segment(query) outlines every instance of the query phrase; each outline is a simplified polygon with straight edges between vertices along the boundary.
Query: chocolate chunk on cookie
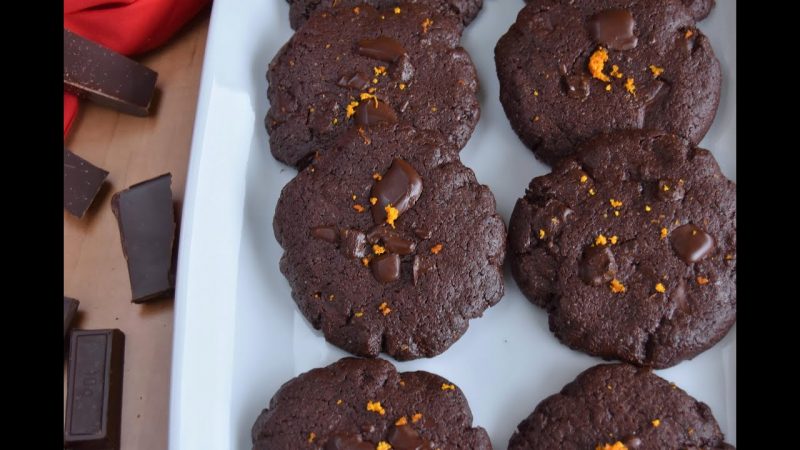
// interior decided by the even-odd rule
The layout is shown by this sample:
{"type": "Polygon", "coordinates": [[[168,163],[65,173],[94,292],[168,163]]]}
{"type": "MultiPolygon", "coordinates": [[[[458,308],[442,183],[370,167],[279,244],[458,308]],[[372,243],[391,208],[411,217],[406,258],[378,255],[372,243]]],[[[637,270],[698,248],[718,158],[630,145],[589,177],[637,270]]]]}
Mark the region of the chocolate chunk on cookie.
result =
{"type": "Polygon", "coordinates": [[[437,375],[422,371],[398,373],[392,364],[382,359],[343,358],[336,363],[304,373],[284,384],[261,413],[252,428],[253,450],[296,449],[308,448],[330,450],[414,450],[459,449],[488,450],[492,448],[487,432],[482,427],[472,427],[472,414],[463,392],[449,381],[437,375]]]}
{"type": "Polygon", "coordinates": [[[285,186],[278,201],[273,224],[276,237],[284,251],[279,267],[292,286],[292,296],[303,314],[333,344],[356,355],[373,357],[384,351],[399,360],[429,357],[442,353],[466,332],[469,321],[500,300],[504,291],[502,265],[505,254],[506,231],[489,188],[478,183],[473,172],[459,161],[456,149],[435,132],[418,131],[406,124],[351,129],[285,186]]]}
{"type": "Polygon", "coordinates": [[[543,400],[528,417],[519,424],[509,443],[509,450],[557,449],[570,450],[700,449],[729,450],[735,448],[724,442],[724,437],[708,405],[696,400],[677,387],[649,371],[624,364],[605,364],[595,366],[583,372],[559,392],[543,400]]]}
{"type": "Polygon", "coordinates": [[[553,165],[574,152],[576,145],[600,132],[629,129],[661,129],[683,137],[697,145],[711,126],[719,103],[721,84],[721,70],[708,39],[695,27],[695,19],[684,3],[700,6],[704,1],[676,0],[628,2],[617,0],[579,0],[572,2],[552,0],[532,0],[519,14],[516,21],[495,47],[495,61],[500,84],[500,100],[513,128],[527,146],[545,163],[553,165]]]}
{"type": "Polygon", "coordinates": [[[585,143],[574,156],[563,161],[550,174],[532,179],[524,197],[517,201],[509,224],[509,255],[513,276],[528,300],[548,310],[551,329],[564,344],[590,354],[658,368],[666,368],[705,351],[725,336],[736,320],[736,185],[724,177],[710,152],[696,147],[676,136],[654,131],[629,131],[600,136],[585,143]]]}
{"type": "Polygon", "coordinates": [[[419,4],[411,4],[379,10],[367,5],[334,8],[313,16],[284,46],[271,62],[267,75],[270,108],[265,119],[265,125],[270,137],[270,149],[275,158],[287,164],[303,167],[315,153],[327,151],[341,134],[356,124],[370,126],[380,123],[408,122],[419,130],[437,130],[459,149],[465,145],[479,119],[480,111],[477,95],[478,82],[475,68],[469,56],[459,43],[462,24],[453,16],[439,16],[431,9],[419,4]]]}
{"type": "Polygon", "coordinates": [[[344,7],[356,7],[366,3],[374,7],[391,9],[398,8],[402,9],[403,3],[419,3],[434,9],[438,15],[452,15],[456,17],[466,26],[475,18],[482,7],[483,0],[408,0],[402,3],[395,0],[287,0],[290,5],[290,23],[293,29],[297,29],[305,23],[310,16],[335,6],[344,7]]]}

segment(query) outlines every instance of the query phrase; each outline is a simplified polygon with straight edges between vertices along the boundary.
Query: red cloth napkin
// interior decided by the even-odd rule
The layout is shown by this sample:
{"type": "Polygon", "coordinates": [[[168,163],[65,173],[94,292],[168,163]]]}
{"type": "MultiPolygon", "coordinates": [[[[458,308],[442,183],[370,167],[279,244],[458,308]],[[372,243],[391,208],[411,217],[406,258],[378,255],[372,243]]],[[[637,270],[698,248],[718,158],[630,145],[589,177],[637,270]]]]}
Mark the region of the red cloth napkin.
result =
{"type": "MultiPolygon", "coordinates": [[[[190,19],[211,1],[209,0],[64,0],[64,27],[75,33],[125,55],[132,55],[148,51],[163,44],[190,19]]],[[[64,135],[66,136],[78,109],[78,102],[76,97],[65,92],[64,97],[64,135]]]]}

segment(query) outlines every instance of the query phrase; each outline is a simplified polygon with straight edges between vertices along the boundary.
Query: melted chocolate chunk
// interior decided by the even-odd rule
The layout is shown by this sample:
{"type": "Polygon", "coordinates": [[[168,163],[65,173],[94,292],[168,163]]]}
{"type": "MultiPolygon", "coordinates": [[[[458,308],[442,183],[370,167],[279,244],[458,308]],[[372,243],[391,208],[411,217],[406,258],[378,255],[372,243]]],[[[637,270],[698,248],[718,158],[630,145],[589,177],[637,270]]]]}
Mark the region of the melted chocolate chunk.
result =
{"type": "Polygon", "coordinates": [[[339,240],[339,233],[336,228],[327,226],[319,226],[311,229],[310,233],[313,237],[332,243],[337,243],[339,240]]]}
{"type": "Polygon", "coordinates": [[[593,247],[588,247],[585,251],[579,267],[579,277],[587,284],[596,286],[610,281],[616,272],[617,268],[613,254],[608,246],[597,246],[593,247]]]}
{"type": "Polygon", "coordinates": [[[381,101],[375,102],[371,100],[362,101],[355,110],[355,122],[357,125],[370,126],[382,123],[396,123],[398,119],[396,112],[388,105],[381,101]]]}
{"type": "Polygon", "coordinates": [[[400,278],[400,257],[396,254],[387,253],[374,258],[370,264],[374,278],[382,283],[387,283],[395,281],[400,278]]]}
{"type": "Polygon", "coordinates": [[[358,230],[350,229],[344,229],[340,231],[341,249],[346,256],[353,259],[360,259],[367,255],[367,246],[366,237],[364,233],[358,230]]]}
{"type": "Polygon", "coordinates": [[[408,53],[401,43],[394,39],[385,36],[381,36],[375,39],[364,39],[358,42],[357,47],[357,51],[360,55],[388,62],[392,63],[396,61],[402,56],[408,53]]]}
{"type": "Polygon", "coordinates": [[[416,243],[413,241],[405,239],[395,234],[391,234],[383,238],[384,247],[390,252],[402,255],[408,255],[414,252],[416,248],[416,243]]]}
{"type": "Polygon", "coordinates": [[[371,208],[373,219],[378,225],[384,223],[387,217],[385,207],[391,204],[401,215],[415,204],[422,192],[423,186],[421,177],[413,167],[400,158],[395,158],[387,172],[373,186],[369,195],[378,199],[377,203],[371,208]]]}
{"type": "Polygon", "coordinates": [[[682,260],[688,264],[696,262],[702,259],[714,249],[715,243],[713,237],[697,226],[693,224],[687,224],[679,227],[672,231],[670,235],[670,240],[674,251],[682,260]]]}
{"type": "Polygon", "coordinates": [[[431,230],[424,228],[415,228],[414,231],[415,235],[420,239],[426,240],[430,238],[432,234],[431,230]]]}
{"type": "Polygon", "coordinates": [[[583,99],[589,96],[590,90],[589,78],[581,74],[576,75],[564,76],[564,83],[567,94],[569,97],[577,99],[583,99]]]}
{"type": "Polygon", "coordinates": [[[418,432],[409,425],[404,425],[402,426],[395,426],[390,430],[387,438],[388,442],[392,445],[392,449],[397,450],[421,450],[433,448],[433,444],[429,441],[421,437],[418,432]]]}
{"type": "Polygon", "coordinates": [[[365,90],[369,87],[370,83],[370,79],[367,75],[359,71],[349,76],[342,76],[337,83],[339,86],[359,90],[365,90]]]}
{"type": "Polygon", "coordinates": [[[374,446],[368,442],[363,442],[360,435],[337,434],[329,438],[324,448],[326,450],[374,450],[374,446]]]}
{"type": "Polygon", "coordinates": [[[592,22],[594,30],[594,36],[597,41],[602,44],[613,50],[629,50],[636,47],[638,39],[633,32],[635,22],[630,11],[618,9],[610,9],[601,12],[596,15],[592,22]]]}

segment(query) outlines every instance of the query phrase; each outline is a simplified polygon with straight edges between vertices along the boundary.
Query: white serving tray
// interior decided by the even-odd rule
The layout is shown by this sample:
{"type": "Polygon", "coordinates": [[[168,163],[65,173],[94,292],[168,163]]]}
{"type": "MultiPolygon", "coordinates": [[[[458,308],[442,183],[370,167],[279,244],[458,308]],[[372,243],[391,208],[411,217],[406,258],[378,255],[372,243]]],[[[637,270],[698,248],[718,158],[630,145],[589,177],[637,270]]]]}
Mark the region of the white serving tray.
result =
{"type": "MultiPolygon", "coordinates": [[[[278,265],[282,251],[273,236],[272,217],[281,189],[296,173],[271,158],[262,119],[267,109],[265,72],[268,63],[293,33],[288,24],[288,4],[283,0],[215,0],[213,8],[197,110],[181,231],[176,296],[169,444],[171,450],[251,449],[250,430],[257,415],[282,383],[304,371],[332,363],[347,354],[324,341],[297,310],[278,265]]],[[[546,313],[525,300],[506,270],[506,296],[482,318],[473,320],[467,333],[445,353],[435,358],[396,364],[401,371],[423,369],[447,377],[463,389],[473,409],[474,423],[487,428],[495,449],[504,449],[516,426],[545,397],[556,392],[581,371],[602,361],[568,349],[549,332],[546,313]]],[[[490,186],[496,197],[499,212],[506,222],[531,178],[548,172],[514,134],[500,106],[493,48],[523,6],[522,0],[485,0],[483,11],[465,33],[462,42],[476,63],[481,83],[481,119],[471,140],[461,154],[464,163],[475,171],[479,180],[490,186]]],[[[709,404],[729,442],[736,443],[736,328],[704,355],[657,373],[709,404]]],[[[715,122],[701,146],[712,150],[726,175],[735,180],[736,158],[735,72],[736,68],[735,0],[718,1],[715,10],[699,27],[710,37],[725,76],[720,107],[715,122]]]]}

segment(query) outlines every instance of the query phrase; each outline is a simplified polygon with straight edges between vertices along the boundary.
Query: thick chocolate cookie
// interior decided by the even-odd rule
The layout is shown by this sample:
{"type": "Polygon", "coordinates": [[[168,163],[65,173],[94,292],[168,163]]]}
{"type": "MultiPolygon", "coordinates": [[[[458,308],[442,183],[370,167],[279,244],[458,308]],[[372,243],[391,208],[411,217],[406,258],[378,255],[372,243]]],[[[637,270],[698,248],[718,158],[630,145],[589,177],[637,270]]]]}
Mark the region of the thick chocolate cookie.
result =
{"type": "MultiPolygon", "coordinates": [[[[352,8],[365,3],[377,8],[393,8],[397,6],[403,7],[399,0],[287,0],[290,5],[290,23],[293,29],[297,29],[305,23],[311,15],[335,6],[352,8]]],[[[482,7],[483,0],[407,0],[401,3],[418,3],[426,5],[441,15],[454,15],[466,26],[475,18],[482,7]]],[[[694,0],[683,0],[687,2],[694,0]]]]}
{"type": "Polygon", "coordinates": [[[599,136],[585,143],[577,154],[558,165],[550,174],[532,179],[524,197],[517,201],[509,226],[509,253],[513,277],[530,301],[545,308],[550,315],[550,328],[567,346],[594,355],[659,368],[668,367],[709,349],[727,333],[736,320],[736,185],[723,176],[712,154],[670,134],[650,131],[631,131],[599,136]]]}
{"type": "Polygon", "coordinates": [[[323,449],[328,450],[413,450],[456,449],[489,450],[493,447],[484,428],[472,426],[472,416],[468,403],[461,390],[449,381],[437,375],[422,371],[398,373],[392,363],[379,359],[369,360],[353,358],[344,358],[333,364],[304,373],[284,384],[270,401],[268,408],[262,411],[252,428],[253,450],[268,450],[323,449]]]}
{"type": "Polygon", "coordinates": [[[309,155],[327,150],[340,135],[355,124],[370,125],[375,123],[405,121],[422,130],[437,130],[459,149],[465,145],[479,119],[480,111],[477,95],[478,84],[476,70],[468,54],[459,44],[461,25],[457,18],[437,15],[430,9],[418,3],[380,10],[367,5],[356,7],[337,7],[313,16],[290,40],[274,58],[267,73],[270,108],[265,119],[272,153],[279,161],[301,167],[307,163],[309,155]]]}
{"type": "MultiPolygon", "coordinates": [[[[715,0],[681,0],[684,5],[688,8],[695,20],[701,20],[707,17],[711,10],[715,5],[715,0]]],[[[524,0],[528,3],[535,0],[524,0]]]]}
{"type": "Polygon", "coordinates": [[[519,14],[517,20],[495,47],[495,59],[500,85],[500,100],[514,130],[541,160],[551,165],[571,154],[580,142],[600,132],[628,129],[662,129],[698,143],[708,131],[717,110],[721,86],[721,69],[707,38],[696,28],[693,16],[681,0],[653,0],[634,2],[619,0],[578,0],[571,2],[556,0],[533,0],[519,14]]]}
{"type": "Polygon", "coordinates": [[[593,367],[583,372],[558,393],[543,400],[528,417],[519,424],[509,443],[509,450],[557,449],[566,450],[604,450],[671,449],[694,450],[704,449],[727,450],[735,448],[724,442],[724,437],[709,407],[693,398],[673,384],[648,371],[625,364],[605,364],[593,367]]]}
{"type": "Polygon", "coordinates": [[[481,316],[484,310],[498,302],[504,293],[502,269],[506,238],[505,226],[496,212],[494,197],[487,187],[478,183],[472,170],[462,165],[455,149],[434,132],[417,131],[406,124],[364,130],[355,128],[347,132],[329,152],[323,153],[284,187],[278,202],[273,223],[277,240],[285,251],[279,266],[292,287],[292,296],[306,318],[323,333],[328,341],[356,355],[373,357],[384,351],[399,360],[436,356],[445,350],[466,332],[469,320],[481,316]]]}

